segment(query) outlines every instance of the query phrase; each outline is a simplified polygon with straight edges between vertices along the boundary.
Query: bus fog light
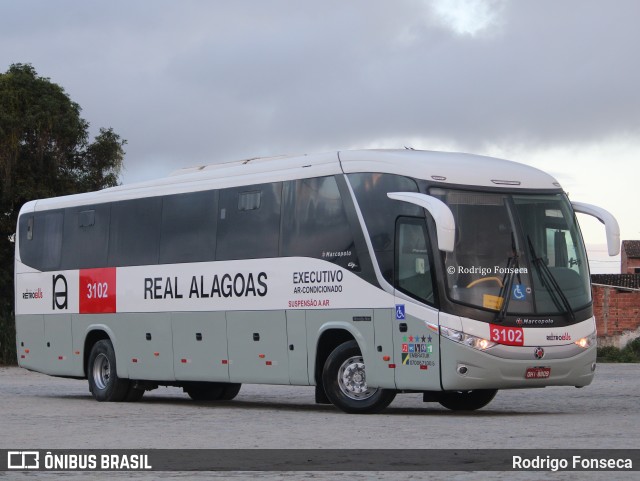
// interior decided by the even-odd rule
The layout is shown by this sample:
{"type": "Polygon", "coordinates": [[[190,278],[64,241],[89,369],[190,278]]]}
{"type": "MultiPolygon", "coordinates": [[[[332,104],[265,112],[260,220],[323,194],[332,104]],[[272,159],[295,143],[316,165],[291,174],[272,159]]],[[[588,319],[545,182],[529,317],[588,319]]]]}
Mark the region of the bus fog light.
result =
{"type": "Polygon", "coordinates": [[[458,367],[457,372],[462,375],[463,375],[467,374],[468,370],[468,369],[466,366],[462,365],[458,367]]]}

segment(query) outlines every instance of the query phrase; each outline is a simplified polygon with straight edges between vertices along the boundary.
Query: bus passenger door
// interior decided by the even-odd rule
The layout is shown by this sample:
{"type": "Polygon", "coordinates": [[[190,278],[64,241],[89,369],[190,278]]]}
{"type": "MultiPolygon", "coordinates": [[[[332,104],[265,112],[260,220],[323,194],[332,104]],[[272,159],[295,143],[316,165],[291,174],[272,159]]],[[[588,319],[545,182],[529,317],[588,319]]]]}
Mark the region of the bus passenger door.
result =
{"type": "Polygon", "coordinates": [[[396,303],[393,324],[394,356],[396,385],[398,389],[427,390],[440,390],[439,363],[438,311],[428,304],[434,304],[434,280],[432,274],[429,242],[424,218],[402,217],[397,220],[395,244],[396,248],[395,261],[395,283],[396,303]]]}

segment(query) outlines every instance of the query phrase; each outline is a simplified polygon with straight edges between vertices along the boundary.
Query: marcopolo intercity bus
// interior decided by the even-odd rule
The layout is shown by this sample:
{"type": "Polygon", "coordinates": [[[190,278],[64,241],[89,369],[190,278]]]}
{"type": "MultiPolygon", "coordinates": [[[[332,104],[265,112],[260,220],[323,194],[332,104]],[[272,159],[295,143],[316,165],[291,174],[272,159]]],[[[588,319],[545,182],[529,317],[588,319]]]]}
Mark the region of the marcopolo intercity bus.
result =
{"type": "Polygon", "coordinates": [[[89,193],[28,202],[20,211],[16,238],[15,271],[17,345],[19,366],[55,376],[88,379],[90,391],[98,401],[134,401],[157,386],[178,386],[197,401],[231,400],[244,383],[315,385],[315,399],[352,413],[378,412],[390,404],[398,392],[423,392],[423,399],[456,410],[475,410],[489,403],[499,389],[587,385],[593,380],[596,358],[596,332],[587,259],[575,212],[593,215],[605,224],[610,256],[619,252],[619,228],[613,216],[598,207],[570,201],[558,182],[543,171],[508,161],[466,154],[400,150],[366,150],[238,161],[181,170],[166,178],[89,193]]]}

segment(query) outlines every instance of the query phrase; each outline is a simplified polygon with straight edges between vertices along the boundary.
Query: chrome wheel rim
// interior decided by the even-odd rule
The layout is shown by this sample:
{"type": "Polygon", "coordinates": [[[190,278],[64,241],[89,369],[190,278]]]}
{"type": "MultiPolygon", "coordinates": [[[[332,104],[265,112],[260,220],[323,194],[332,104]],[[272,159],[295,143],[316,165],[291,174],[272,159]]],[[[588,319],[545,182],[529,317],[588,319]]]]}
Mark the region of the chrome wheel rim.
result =
{"type": "Polygon", "coordinates": [[[110,369],[111,369],[109,360],[105,354],[101,353],[95,358],[93,365],[93,376],[94,382],[97,388],[101,390],[106,389],[110,379],[110,369]]]}
{"type": "Polygon", "coordinates": [[[368,388],[366,381],[365,367],[362,356],[353,356],[344,361],[340,367],[338,373],[338,382],[341,392],[349,398],[355,400],[362,400],[367,399],[374,395],[378,388],[368,388]]]}

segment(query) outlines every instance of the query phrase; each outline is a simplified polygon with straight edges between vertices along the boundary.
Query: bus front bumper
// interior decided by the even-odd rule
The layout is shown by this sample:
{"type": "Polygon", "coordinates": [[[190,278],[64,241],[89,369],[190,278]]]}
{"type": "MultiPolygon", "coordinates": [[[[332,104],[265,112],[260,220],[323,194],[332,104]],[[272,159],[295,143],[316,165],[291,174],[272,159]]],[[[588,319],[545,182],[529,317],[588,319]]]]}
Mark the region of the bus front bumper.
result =
{"type": "Polygon", "coordinates": [[[596,357],[596,345],[592,346],[570,357],[562,358],[550,358],[535,359],[534,347],[519,347],[521,351],[529,350],[531,354],[530,359],[510,359],[496,356],[488,352],[480,351],[445,338],[441,337],[441,377],[444,390],[505,389],[511,389],[553,386],[572,386],[581,387],[589,385],[594,377],[596,357]]]}

